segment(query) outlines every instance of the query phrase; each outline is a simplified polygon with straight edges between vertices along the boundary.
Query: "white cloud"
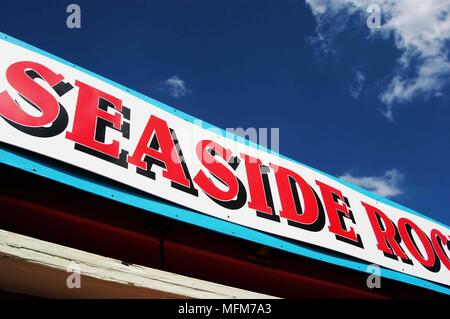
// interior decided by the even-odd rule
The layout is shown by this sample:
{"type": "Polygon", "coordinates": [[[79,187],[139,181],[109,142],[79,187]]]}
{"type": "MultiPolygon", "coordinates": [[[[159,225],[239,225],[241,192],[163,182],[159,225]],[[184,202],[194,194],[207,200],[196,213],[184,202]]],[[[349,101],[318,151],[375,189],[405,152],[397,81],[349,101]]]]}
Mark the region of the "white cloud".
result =
{"type": "Polygon", "coordinates": [[[350,17],[361,17],[361,27],[366,27],[365,20],[368,15],[366,11],[369,4],[380,4],[383,23],[381,29],[371,30],[371,37],[394,38],[395,47],[400,50],[401,56],[396,62],[396,67],[390,76],[389,82],[385,90],[381,92],[379,98],[384,103],[383,114],[392,121],[392,106],[397,103],[409,102],[418,96],[426,98],[441,95],[447,82],[447,78],[450,74],[450,63],[448,53],[450,38],[450,0],[310,0],[306,0],[316,18],[317,24],[317,41],[322,42],[322,47],[329,51],[333,50],[328,48],[336,34],[344,29],[350,17]]]}
{"type": "Polygon", "coordinates": [[[385,197],[393,197],[399,195],[403,193],[399,187],[404,178],[404,175],[396,169],[386,171],[383,176],[375,176],[355,177],[348,173],[339,177],[339,178],[344,180],[352,184],[359,186],[368,190],[380,196],[385,197]]]}
{"type": "Polygon", "coordinates": [[[359,98],[362,92],[364,83],[366,78],[365,79],[365,75],[359,70],[357,70],[354,75],[354,78],[350,86],[350,92],[351,96],[355,99],[359,98]]]}
{"type": "Polygon", "coordinates": [[[187,87],[184,80],[183,80],[176,75],[172,76],[161,84],[161,89],[170,93],[170,95],[176,98],[179,98],[183,97],[187,95],[192,92],[187,88],[187,87]]]}

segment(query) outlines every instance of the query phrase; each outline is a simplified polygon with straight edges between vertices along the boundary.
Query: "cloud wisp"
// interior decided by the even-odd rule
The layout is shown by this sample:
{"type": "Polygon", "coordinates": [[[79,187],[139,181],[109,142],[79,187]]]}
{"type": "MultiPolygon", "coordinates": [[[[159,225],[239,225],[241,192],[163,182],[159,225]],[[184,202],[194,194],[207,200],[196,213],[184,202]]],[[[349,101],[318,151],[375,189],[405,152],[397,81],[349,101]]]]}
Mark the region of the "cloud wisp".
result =
{"type": "Polygon", "coordinates": [[[392,107],[396,104],[409,102],[418,97],[426,99],[430,97],[442,95],[450,74],[449,48],[450,38],[450,0],[326,0],[306,0],[317,21],[317,32],[316,41],[321,42],[321,47],[328,52],[332,51],[333,39],[344,29],[351,17],[361,19],[361,28],[365,27],[366,11],[369,5],[376,4],[380,6],[383,23],[381,29],[370,29],[370,37],[380,37],[384,39],[393,39],[396,47],[402,55],[397,59],[395,68],[389,76],[388,84],[379,94],[379,98],[384,106],[381,110],[384,116],[389,120],[393,121],[392,107]]]}
{"type": "Polygon", "coordinates": [[[404,175],[399,171],[395,169],[386,171],[383,176],[371,176],[355,177],[348,173],[341,176],[339,178],[357,186],[364,188],[380,196],[385,197],[394,197],[399,195],[404,192],[400,189],[400,184],[404,179],[404,175]]]}
{"type": "Polygon", "coordinates": [[[186,96],[192,92],[188,89],[184,80],[177,76],[178,75],[174,75],[169,78],[161,83],[160,85],[160,89],[167,92],[173,97],[178,99],[186,96]]]}
{"type": "Polygon", "coordinates": [[[357,70],[354,75],[354,79],[350,85],[350,94],[354,99],[358,99],[361,94],[363,90],[363,86],[365,81],[365,75],[359,70],[357,70]]]}

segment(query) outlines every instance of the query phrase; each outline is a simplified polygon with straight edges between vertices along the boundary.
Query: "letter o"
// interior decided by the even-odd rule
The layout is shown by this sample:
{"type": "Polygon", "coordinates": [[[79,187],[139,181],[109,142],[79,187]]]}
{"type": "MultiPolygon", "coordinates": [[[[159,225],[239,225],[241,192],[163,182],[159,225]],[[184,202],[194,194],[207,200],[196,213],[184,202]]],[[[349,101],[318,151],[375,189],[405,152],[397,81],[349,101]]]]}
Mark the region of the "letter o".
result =
{"type": "Polygon", "coordinates": [[[398,222],[398,227],[400,235],[407,248],[414,257],[425,267],[430,270],[430,268],[434,268],[436,262],[440,262],[436,258],[431,242],[427,236],[416,224],[409,220],[405,218],[401,218],[398,222]],[[416,233],[425,249],[426,253],[426,257],[422,256],[422,254],[416,244],[411,233],[412,229],[416,233]]]}

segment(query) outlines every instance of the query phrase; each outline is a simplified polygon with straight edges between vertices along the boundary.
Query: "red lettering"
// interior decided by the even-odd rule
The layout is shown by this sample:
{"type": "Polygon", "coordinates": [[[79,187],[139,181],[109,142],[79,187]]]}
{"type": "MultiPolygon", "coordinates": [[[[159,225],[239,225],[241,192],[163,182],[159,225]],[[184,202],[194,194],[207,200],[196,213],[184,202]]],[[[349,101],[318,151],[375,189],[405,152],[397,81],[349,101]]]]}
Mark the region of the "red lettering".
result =
{"type": "Polygon", "coordinates": [[[342,217],[350,218],[354,221],[352,213],[348,209],[346,203],[340,203],[336,200],[344,201],[342,193],[338,190],[326,184],[316,180],[316,183],[320,188],[325,207],[328,217],[330,226],[328,228],[330,232],[336,234],[338,239],[342,239],[345,241],[350,241],[359,246],[361,246],[361,240],[359,235],[357,235],[351,226],[348,230],[342,217]]]}
{"type": "Polygon", "coordinates": [[[144,156],[148,156],[160,162],[164,165],[163,176],[173,182],[189,188],[192,184],[185,174],[169,128],[165,121],[153,115],[152,115],[148,121],[148,122],[137,145],[133,155],[128,157],[129,163],[134,165],[143,170],[149,169],[145,160],[144,162],[144,156]],[[153,138],[157,139],[159,147],[159,151],[149,146],[153,138]]]}
{"type": "Polygon", "coordinates": [[[110,143],[104,143],[95,139],[97,128],[97,119],[103,119],[112,124],[115,129],[120,130],[121,126],[122,116],[118,111],[111,114],[106,110],[99,108],[100,104],[111,106],[115,109],[121,111],[122,109],[122,101],[106,93],[77,80],[74,84],[79,87],[78,97],[73,125],[72,132],[66,132],[66,138],[86,147],[118,159],[120,150],[118,141],[114,140],[110,143]]]}
{"type": "Polygon", "coordinates": [[[410,220],[406,218],[400,218],[398,222],[398,228],[401,236],[406,246],[415,259],[419,261],[424,267],[428,268],[432,268],[435,264],[436,260],[433,248],[427,236],[415,223],[410,220]],[[412,236],[411,230],[415,232],[422,244],[425,249],[426,253],[426,257],[422,256],[422,254],[416,244],[412,236]]]}
{"type": "Polygon", "coordinates": [[[280,211],[280,216],[287,219],[292,222],[297,226],[301,227],[301,225],[312,225],[316,223],[321,216],[320,215],[319,206],[312,189],[308,183],[298,174],[286,168],[271,164],[270,167],[275,171],[275,175],[282,207],[280,211]],[[304,208],[302,209],[297,191],[297,185],[299,186],[302,194],[304,204],[304,208]]]}
{"type": "Polygon", "coordinates": [[[268,205],[266,195],[266,191],[269,191],[264,187],[263,180],[261,174],[261,167],[262,165],[260,160],[244,154],[241,154],[241,158],[244,159],[249,187],[249,190],[251,199],[248,203],[248,207],[262,213],[269,215],[273,215],[273,209],[268,205]]]}
{"type": "Polygon", "coordinates": [[[443,248],[443,246],[447,246],[448,244],[448,240],[450,239],[450,235],[448,238],[442,233],[438,230],[434,229],[433,228],[430,235],[432,243],[432,244],[438,256],[447,269],[450,270],[450,260],[448,256],[445,252],[443,248]]]}
{"type": "Polygon", "coordinates": [[[380,210],[366,203],[361,202],[365,209],[369,218],[370,222],[378,243],[377,245],[378,249],[384,252],[388,256],[395,257],[395,258],[399,257],[404,261],[409,259],[399,244],[401,240],[398,233],[394,223],[380,210]]]}
{"type": "Polygon", "coordinates": [[[212,175],[223,183],[227,188],[227,190],[223,190],[217,187],[201,169],[194,178],[195,183],[207,194],[217,200],[224,202],[231,201],[237,196],[239,189],[238,181],[234,173],[223,164],[217,161],[214,155],[219,155],[224,160],[228,162],[232,155],[231,151],[212,141],[206,140],[197,143],[196,152],[199,159],[203,165],[212,175]]]}
{"type": "Polygon", "coordinates": [[[46,67],[40,64],[28,61],[16,62],[7,68],[6,77],[10,85],[25,99],[31,103],[41,111],[41,115],[37,116],[31,115],[24,111],[11,97],[6,91],[0,92],[0,114],[11,121],[24,126],[33,127],[41,127],[52,123],[57,117],[59,113],[59,105],[54,96],[25,72],[31,70],[37,73],[39,77],[48,83],[52,87],[64,79],[62,75],[55,73],[46,67]]]}

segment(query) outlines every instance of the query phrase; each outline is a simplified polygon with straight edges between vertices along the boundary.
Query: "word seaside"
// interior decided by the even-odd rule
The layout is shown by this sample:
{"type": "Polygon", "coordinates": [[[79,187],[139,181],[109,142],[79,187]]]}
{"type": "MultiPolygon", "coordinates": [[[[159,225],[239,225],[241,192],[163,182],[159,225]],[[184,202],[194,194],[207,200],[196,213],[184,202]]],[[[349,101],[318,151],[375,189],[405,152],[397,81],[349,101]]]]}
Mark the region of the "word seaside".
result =
{"type": "Polygon", "coordinates": [[[324,248],[448,286],[450,282],[450,232],[449,228],[412,212],[349,186],[332,177],[305,166],[225,137],[218,133],[201,127],[181,117],[174,111],[152,100],[74,67],[58,59],[1,39],[0,84],[0,141],[82,168],[183,206],[230,222],[324,248]]]}

